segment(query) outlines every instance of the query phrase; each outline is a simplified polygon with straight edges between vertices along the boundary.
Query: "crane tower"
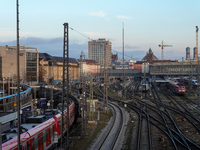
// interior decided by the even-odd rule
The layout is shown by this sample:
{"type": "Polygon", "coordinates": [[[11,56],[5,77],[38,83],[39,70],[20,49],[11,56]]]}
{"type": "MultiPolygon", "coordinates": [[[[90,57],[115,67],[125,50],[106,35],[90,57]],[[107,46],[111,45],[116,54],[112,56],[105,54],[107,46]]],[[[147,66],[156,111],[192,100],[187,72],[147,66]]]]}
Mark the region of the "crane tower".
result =
{"type": "Polygon", "coordinates": [[[161,47],[162,51],[161,49],[161,58],[163,62],[164,54],[163,55],[164,51],[164,49],[163,51],[164,47],[172,47],[172,45],[164,45],[163,42],[162,40],[162,44],[157,46],[161,47]]]}

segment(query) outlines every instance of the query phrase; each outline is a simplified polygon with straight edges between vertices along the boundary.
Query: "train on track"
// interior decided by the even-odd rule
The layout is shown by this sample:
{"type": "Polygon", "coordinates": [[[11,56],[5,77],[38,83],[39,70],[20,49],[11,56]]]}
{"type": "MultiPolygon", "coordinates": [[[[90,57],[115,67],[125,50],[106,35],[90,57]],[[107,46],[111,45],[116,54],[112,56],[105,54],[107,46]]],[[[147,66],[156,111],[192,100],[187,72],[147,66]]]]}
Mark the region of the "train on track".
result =
{"type": "Polygon", "coordinates": [[[186,93],[186,87],[179,82],[175,82],[178,80],[174,80],[176,81],[170,79],[166,79],[167,82],[165,86],[169,89],[175,93],[179,95],[182,95],[186,93]]]}
{"type": "MultiPolygon", "coordinates": [[[[55,137],[54,132],[57,132],[58,139],[62,138],[61,137],[61,128],[62,124],[61,122],[62,118],[61,113],[58,113],[58,114],[42,123],[38,124],[30,123],[30,122],[20,126],[27,131],[21,133],[20,138],[20,149],[23,150],[39,150],[54,149],[55,147],[55,137]],[[28,128],[29,125],[29,130],[26,130],[26,126],[28,128]]],[[[78,118],[78,108],[76,102],[72,101],[71,102],[69,106],[69,126],[71,126],[74,121],[78,118]]],[[[17,150],[18,148],[18,139],[16,135],[15,137],[2,144],[2,150],[17,150]]],[[[66,132],[68,127],[67,122],[67,111],[66,107],[63,113],[64,113],[63,133],[65,133],[66,132]]],[[[15,128],[15,135],[17,132],[15,128]]],[[[38,120],[40,119],[38,115],[38,120]]]]}
{"type": "Polygon", "coordinates": [[[147,92],[149,89],[150,88],[148,83],[145,79],[145,81],[142,80],[139,86],[139,91],[142,91],[147,92]]]}

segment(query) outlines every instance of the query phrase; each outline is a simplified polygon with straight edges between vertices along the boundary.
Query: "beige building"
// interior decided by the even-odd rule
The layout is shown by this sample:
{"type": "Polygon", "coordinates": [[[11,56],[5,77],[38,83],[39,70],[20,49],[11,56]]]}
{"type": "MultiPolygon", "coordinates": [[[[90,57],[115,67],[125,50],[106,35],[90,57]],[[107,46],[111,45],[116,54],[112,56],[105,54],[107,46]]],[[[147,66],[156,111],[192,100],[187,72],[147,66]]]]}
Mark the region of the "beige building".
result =
{"type": "MultiPolygon", "coordinates": [[[[38,82],[39,68],[38,61],[39,63],[38,52],[36,47],[20,46],[19,56],[19,60],[20,78],[21,82],[38,82]]],[[[3,77],[7,79],[10,77],[11,80],[12,76],[16,81],[17,77],[17,47],[15,46],[9,46],[5,45],[7,46],[0,46],[0,77],[3,77]]]]}
{"type": "Polygon", "coordinates": [[[103,39],[93,40],[88,42],[88,59],[90,60],[94,60],[98,62],[101,66],[102,68],[104,65],[104,60],[105,62],[104,54],[105,52],[105,56],[107,60],[107,62],[106,66],[110,67],[111,65],[111,60],[112,62],[111,58],[112,54],[111,51],[112,47],[112,43],[106,39],[104,37],[103,39]]]}
{"type": "MultiPolygon", "coordinates": [[[[40,82],[48,82],[48,79],[53,77],[55,81],[56,80],[62,80],[63,76],[63,57],[60,57],[52,56],[46,53],[39,53],[40,57],[40,63],[39,61],[40,67],[40,73],[39,78],[40,82]]],[[[71,80],[75,80],[79,79],[80,71],[80,69],[79,64],[77,60],[73,58],[69,58],[69,79],[71,80]]]]}
{"type": "Polygon", "coordinates": [[[84,59],[83,62],[85,62],[86,66],[86,70],[85,68],[87,74],[90,75],[98,76],[96,75],[99,74],[100,72],[100,67],[99,63],[98,63],[94,60],[88,60],[84,59]]]}

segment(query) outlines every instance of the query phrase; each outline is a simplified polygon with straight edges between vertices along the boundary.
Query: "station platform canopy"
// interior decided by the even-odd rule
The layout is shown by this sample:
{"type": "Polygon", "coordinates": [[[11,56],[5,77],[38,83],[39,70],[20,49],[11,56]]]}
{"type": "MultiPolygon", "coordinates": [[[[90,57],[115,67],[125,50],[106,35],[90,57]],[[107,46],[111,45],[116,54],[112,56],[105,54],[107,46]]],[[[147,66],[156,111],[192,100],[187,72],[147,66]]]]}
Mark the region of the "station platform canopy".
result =
{"type": "Polygon", "coordinates": [[[154,78],[153,81],[157,83],[164,83],[169,82],[161,78],[154,78]]]}

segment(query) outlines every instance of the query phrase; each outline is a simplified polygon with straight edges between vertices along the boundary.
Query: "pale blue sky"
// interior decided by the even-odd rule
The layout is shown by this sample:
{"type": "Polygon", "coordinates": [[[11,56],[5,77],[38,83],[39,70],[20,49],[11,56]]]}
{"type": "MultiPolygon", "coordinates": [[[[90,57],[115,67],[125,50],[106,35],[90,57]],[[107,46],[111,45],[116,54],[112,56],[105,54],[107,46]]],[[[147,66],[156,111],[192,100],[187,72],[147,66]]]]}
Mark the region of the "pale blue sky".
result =
{"type": "MultiPolygon", "coordinates": [[[[63,23],[68,22],[69,26],[92,39],[105,38],[109,39],[112,43],[112,49],[122,52],[122,22],[124,22],[124,32],[125,54],[131,56],[137,60],[141,60],[148,50],[151,47],[155,55],[159,58],[161,58],[161,50],[158,46],[162,40],[166,43],[174,46],[170,47],[164,49],[164,53],[165,59],[181,59],[181,57],[185,57],[185,49],[188,45],[191,49],[191,56],[196,43],[196,30],[195,26],[200,26],[200,0],[164,0],[112,0],[107,1],[103,0],[99,1],[93,0],[72,0],[74,1],[60,0],[56,1],[50,0],[19,0],[20,8],[20,45],[31,46],[38,47],[38,52],[46,52],[52,55],[58,56],[62,56],[63,46],[63,23]]],[[[0,3],[1,8],[0,11],[0,45],[16,45],[16,0],[1,0],[0,3]]],[[[79,58],[81,51],[83,51],[87,54],[87,49],[88,39],[74,31],[69,30],[70,50],[70,57],[79,58]]]]}

